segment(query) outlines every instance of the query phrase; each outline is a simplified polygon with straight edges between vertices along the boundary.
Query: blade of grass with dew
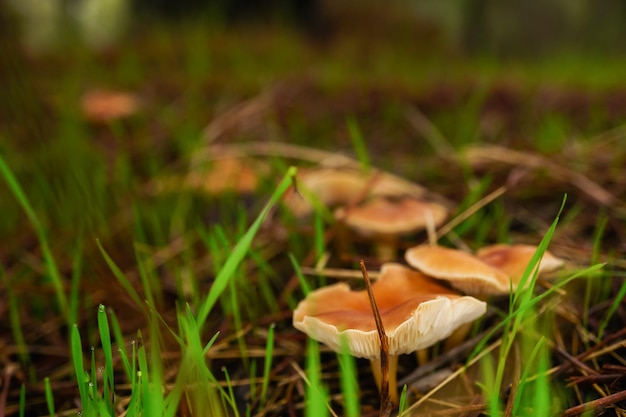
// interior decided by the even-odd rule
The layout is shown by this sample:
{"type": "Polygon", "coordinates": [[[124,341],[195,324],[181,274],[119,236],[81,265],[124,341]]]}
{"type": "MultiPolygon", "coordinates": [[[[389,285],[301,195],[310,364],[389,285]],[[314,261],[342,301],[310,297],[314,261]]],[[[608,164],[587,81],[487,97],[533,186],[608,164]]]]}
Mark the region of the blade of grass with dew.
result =
{"type": "Polygon", "coordinates": [[[82,349],[82,344],[79,330],[77,325],[73,325],[70,339],[71,349],[71,355],[80,396],[82,408],[82,415],[87,416],[91,415],[90,405],[91,403],[89,395],[89,378],[85,371],[83,354],[82,349]]]}
{"type": "Polygon", "coordinates": [[[273,322],[268,329],[266,345],[264,366],[262,387],[261,392],[261,397],[260,408],[264,407],[266,400],[270,377],[273,356],[274,344],[274,333],[275,325],[273,322]]]}
{"type": "Polygon", "coordinates": [[[111,270],[118,281],[122,286],[126,292],[136,304],[139,307],[143,309],[143,303],[139,295],[130,282],[126,277],[122,271],[115,263],[105,250],[98,239],[95,240],[99,249],[107,264],[111,270]]]}
{"type": "Polygon", "coordinates": [[[45,377],[44,382],[45,397],[49,414],[50,417],[55,417],[56,415],[55,411],[54,396],[51,386],[49,377],[45,377]]]}
{"type": "Polygon", "coordinates": [[[360,406],[359,399],[360,397],[358,381],[358,375],[354,356],[350,352],[349,343],[346,337],[342,333],[340,340],[340,346],[341,350],[338,356],[338,358],[340,369],[341,389],[344,403],[344,415],[347,417],[358,417],[360,414],[360,406]]]}
{"type": "Polygon", "coordinates": [[[90,394],[93,399],[97,398],[98,388],[98,377],[96,360],[95,355],[95,347],[92,345],[90,349],[91,353],[91,377],[88,387],[89,385],[90,394]]]}
{"type": "MultiPolygon", "coordinates": [[[[121,363],[122,361],[123,368],[126,374],[127,380],[130,381],[132,380],[132,368],[125,350],[118,346],[118,354],[119,352],[121,363]]],[[[132,383],[131,385],[131,392],[132,390],[132,383]]]]}
{"type": "Polygon", "coordinates": [[[224,290],[239,264],[244,257],[251,246],[253,239],[260,227],[272,208],[290,186],[297,172],[296,167],[291,167],[285,175],[270,198],[269,202],[264,208],[252,225],[235,246],[224,264],[217,275],[213,284],[207,296],[199,309],[197,323],[199,328],[203,327],[204,323],[218,298],[224,290]]]}
{"type": "Polygon", "coordinates": [[[48,243],[45,231],[22,188],[11,170],[0,154],[0,172],[19,203],[26,214],[36,233],[41,249],[45,265],[56,295],[58,307],[62,313],[68,325],[74,324],[69,322],[69,314],[66,294],[65,294],[62,277],[57,266],[48,243]]]}
{"type": "MultiPolygon", "coordinates": [[[[110,310],[110,314],[109,318],[111,327],[115,342],[118,346],[118,350],[122,353],[128,358],[128,353],[124,339],[123,333],[117,316],[113,310],[110,310]]],[[[127,376],[130,377],[130,375],[127,376]]]]}
{"type": "Polygon", "coordinates": [[[100,304],[98,311],[98,326],[100,334],[101,344],[104,353],[105,367],[104,365],[103,386],[104,399],[108,406],[108,411],[110,415],[115,415],[114,405],[111,400],[114,394],[114,368],[112,350],[110,329],[109,327],[106,309],[104,305],[100,304]]]}
{"type": "Polygon", "coordinates": [[[371,164],[366,144],[355,117],[351,116],[346,119],[346,124],[351,141],[357,157],[357,159],[360,163],[361,167],[365,172],[369,172],[371,168],[371,164]]]}
{"type": "Polygon", "coordinates": [[[146,350],[144,344],[138,348],[138,356],[140,377],[142,405],[141,409],[142,415],[149,416],[162,416],[164,408],[163,403],[164,402],[162,389],[163,385],[159,372],[151,372],[155,369],[150,370],[148,363],[146,350]]]}
{"type": "Polygon", "coordinates": [[[321,376],[321,371],[319,351],[317,342],[308,337],[306,356],[306,374],[308,381],[305,391],[305,416],[310,417],[323,417],[329,415],[326,402],[326,389],[322,383],[321,376]]]}
{"type": "Polygon", "coordinates": [[[128,417],[140,416],[140,406],[142,393],[139,378],[137,366],[138,362],[137,344],[135,340],[131,340],[131,360],[130,364],[131,368],[130,378],[131,396],[129,403],[126,409],[128,417]]]}

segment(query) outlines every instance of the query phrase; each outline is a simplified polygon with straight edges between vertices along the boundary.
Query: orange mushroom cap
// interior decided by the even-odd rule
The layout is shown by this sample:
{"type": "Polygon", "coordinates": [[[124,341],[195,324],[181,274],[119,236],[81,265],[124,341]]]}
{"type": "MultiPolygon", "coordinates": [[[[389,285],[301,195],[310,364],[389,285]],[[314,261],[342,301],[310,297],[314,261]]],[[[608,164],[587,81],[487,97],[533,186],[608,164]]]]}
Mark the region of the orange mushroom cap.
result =
{"type": "MultiPolygon", "coordinates": [[[[486,311],[486,303],[469,296],[462,296],[443,286],[419,272],[394,263],[387,263],[382,265],[380,278],[373,284],[372,288],[389,342],[389,355],[395,355],[413,352],[430,346],[447,337],[457,328],[482,316],[486,311]]],[[[367,291],[352,291],[346,283],[340,283],[318,289],[308,294],[305,300],[300,302],[293,314],[293,326],[339,353],[342,334],[346,339],[351,355],[371,359],[380,358],[380,342],[367,291]]]]}
{"type": "MultiPolygon", "coordinates": [[[[509,276],[513,282],[519,282],[522,277],[532,258],[537,250],[536,246],[532,245],[518,244],[514,245],[500,244],[496,244],[481,248],[476,253],[477,258],[490,265],[499,269],[509,276]]],[[[563,260],[558,258],[546,250],[541,259],[537,268],[537,273],[549,272],[558,269],[564,264],[563,260]]]]}
{"type": "Polygon", "coordinates": [[[336,216],[344,219],[345,224],[363,234],[405,234],[426,228],[430,221],[436,226],[442,223],[447,216],[448,211],[442,204],[420,200],[412,197],[390,198],[380,196],[373,198],[362,204],[354,207],[342,208],[336,211],[336,216]]]}
{"type": "MultiPolygon", "coordinates": [[[[415,268],[430,276],[448,281],[455,288],[467,294],[494,295],[508,294],[512,291],[516,291],[524,272],[537,248],[529,245],[507,245],[499,244],[480,249],[476,256],[459,250],[429,245],[421,245],[408,249],[405,253],[405,258],[408,263],[415,268]]],[[[562,261],[546,251],[538,269],[539,273],[556,269],[562,265],[562,261]]]]}

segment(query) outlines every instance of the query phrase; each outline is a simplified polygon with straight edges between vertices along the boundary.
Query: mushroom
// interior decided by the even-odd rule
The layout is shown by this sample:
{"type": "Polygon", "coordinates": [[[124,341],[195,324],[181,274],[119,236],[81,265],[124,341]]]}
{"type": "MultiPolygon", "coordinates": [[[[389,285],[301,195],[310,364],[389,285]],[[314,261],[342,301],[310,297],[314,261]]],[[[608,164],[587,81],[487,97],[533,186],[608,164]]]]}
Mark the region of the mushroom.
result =
{"type": "Polygon", "coordinates": [[[141,103],[138,97],[134,94],[129,92],[103,89],[94,89],[85,93],[81,98],[80,106],[85,118],[94,123],[106,123],[115,120],[127,118],[136,114],[140,109],[141,103]]]}
{"type": "Polygon", "coordinates": [[[439,225],[447,218],[448,210],[442,205],[437,203],[425,201],[414,197],[404,196],[396,198],[377,196],[359,205],[339,208],[335,213],[335,217],[343,221],[345,225],[362,235],[372,237],[376,244],[377,257],[383,262],[395,260],[396,256],[397,243],[399,236],[422,230],[430,226],[434,227],[439,225]]]}
{"type": "Polygon", "coordinates": [[[189,190],[203,192],[209,195],[217,195],[231,192],[239,194],[249,194],[256,190],[262,176],[268,172],[268,166],[261,162],[248,158],[237,158],[227,157],[213,160],[208,164],[200,166],[194,166],[186,175],[177,175],[158,178],[150,185],[151,191],[156,193],[173,192],[178,192],[182,190],[189,190]]]}
{"type": "MultiPolygon", "coordinates": [[[[397,403],[397,356],[424,349],[447,337],[458,327],[475,320],[486,312],[486,303],[470,296],[462,296],[447,288],[421,273],[396,263],[382,264],[380,278],[373,284],[372,289],[388,339],[390,360],[389,389],[392,401],[397,403]]],[[[293,326],[314,339],[320,341],[336,352],[341,351],[341,338],[345,337],[349,352],[354,356],[370,359],[378,385],[380,382],[380,340],[366,290],[352,291],[346,283],[338,283],[310,292],[304,300],[299,303],[293,314],[293,326]]]]}
{"type": "Polygon", "coordinates": [[[293,189],[285,195],[285,205],[298,217],[303,217],[311,213],[316,200],[327,207],[344,206],[356,203],[368,197],[375,196],[392,196],[409,195],[417,197],[425,195],[426,191],[420,186],[393,176],[387,173],[378,171],[368,174],[355,169],[342,168],[317,168],[313,169],[303,169],[298,172],[298,186],[299,194],[293,189]]]}
{"type": "MultiPolygon", "coordinates": [[[[433,245],[421,245],[408,249],[405,253],[405,259],[410,265],[428,275],[440,279],[448,281],[455,288],[465,293],[482,297],[493,295],[505,295],[517,290],[524,272],[538,247],[527,245],[509,245],[499,244],[486,247],[479,251],[474,255],[459,250],[433,245]]],[[[546,250],[537,268],[538,273],[556,269],[564,263],[546,250]]]]}
{"type": "MultiPolygon", "coordinates": [[[[494,244],[480,249],[476,252],[476,256],[482,261],[502,271],[509,276],[514,283],[519,283],[532,258],[537,250],[537,246],[522,244],[511,245],[503,244],[494,244]]],[[[537,267],[537,273],[551,272],[562,267],[564,263],[562,259],[558,258],[548,251],[545,251],[537,267]]]]}

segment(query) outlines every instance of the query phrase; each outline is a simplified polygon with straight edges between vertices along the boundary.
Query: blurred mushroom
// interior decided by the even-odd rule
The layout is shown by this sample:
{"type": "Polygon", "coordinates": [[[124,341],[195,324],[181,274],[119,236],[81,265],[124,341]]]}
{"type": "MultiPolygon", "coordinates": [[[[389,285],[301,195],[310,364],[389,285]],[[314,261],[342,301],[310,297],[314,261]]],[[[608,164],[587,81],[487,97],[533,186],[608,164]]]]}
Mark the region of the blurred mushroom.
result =
{"type": "Polygon", "coordinates": [[[396,252],[399,237],[424,229],[430,226],[434,227],[440,225],[447,217],[448,211],[443,205],[406,196],[394,198],[379,196],[371,199],[362,204],[340,208],[335,212],[335,217],[351,229],[363,236],[371,237],[376,244],[376,253],[379,260],[383,262],[396,260],[396,252]]]}
{"type": "MultiPolygon", "coordinates": [[[[469,296],[461,296],[419,272],[395,263],[388,263],[382,265],[380,278],[373,284],[372,288],[389,343],[390,364],[389,387],[392,400],[397,403],[397,356],[426,348],[447,337],[458,327],[473,321],[485,313],[486,303],[469,296]]],[[[366,290],[352,291],[346,283],[338,283],[313,291],[298,305],[293,314],[293,326],[304,332],[312,338],[325,344],[335,352],[341,352],[341,338],[345,337],[349,351],[354,356],[370,359],[378,383],[380,384],[380,342],[374,318],[366,290]]]]}
{"type": "Polygon", "coordinates": [[[423,188],[410,182],[379,171],[369,174],[364,173],[358,170],[345,168],[317,168],[313,169],[303,169],[298,172],[298,190],[293,189],[286,194],[284,202],[291,212],[298,217],[304,217],[312,212],[316,201],[330,208],[350,205],[372,196],[395,196],[408,195],[418,197],[423,196],[426,192],[423,188]]]}
{"type": "Polygon", "coordinates": [[[177,192],[184,190],[198,191],[211,195],[217,195],[231,192],[239,194],[250,194],[256,190],[262,176],[267,174],[269,167],[259,161],[247,158],[221,158],[209,162],[211,163],[200,166],[194,166],[186,175],[177,175],[158,178],[151,185],[151,191],[156,193],[177,192]]]}
{"type": "MultiPolygon", "coordinates": [[[[500,295],[509,294],[517,290],[524,272],[538,247],[527,245],[507,245],[500,244],[482,248],[476,256],[459,250],[433,245],[421,245],[408,249],[405,253],[405,259],[410,265],[428,275],[440,279],[448,281],[455,288],[467,294],[479,296],[500,295]]],[[[537,268],[538,273],[556,269],[564,263],[546,250],[537,268]]]]}
{"type": "Polygon", "coordinates": [[[97,123],[104,123],[133,116],[140,110],[141,104],[139,99],[135,94],[123,91],[119,91],[103,89],[94,89],[85,93],[81,98],[80,104],[82,112],[87,120],[97,123]]]}

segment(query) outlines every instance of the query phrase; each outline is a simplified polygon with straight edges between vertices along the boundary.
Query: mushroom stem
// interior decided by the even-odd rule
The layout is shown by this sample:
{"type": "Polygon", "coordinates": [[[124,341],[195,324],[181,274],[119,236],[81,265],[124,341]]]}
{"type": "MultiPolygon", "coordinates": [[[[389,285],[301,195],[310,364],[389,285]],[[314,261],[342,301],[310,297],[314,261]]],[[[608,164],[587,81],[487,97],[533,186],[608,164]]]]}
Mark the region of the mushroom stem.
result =
{"type": "Polygon", "coordinates": [[[466,323],[462,325],[455,329],[451,335],[445,340],[443,348],[443,352],[447,352],[455,347],[459,345],[464,341],[465,341],[472,327],[472,322],[466,323]]]}
{"type": "Polygon", "coordinates": [[[424,348],[416,351],[416,356],[418,363],[419,366],[426,364],[429,360],[429,350],[428,348],[424,348]]]}
{"type": "MultiPolygon", "coordinates": [[[[389,389],[389,400],[395,404],[398,404],[399,400],[398,398],[397,375],[398,359],[398,355],[389,355],[389,373],[388,377],[389,389]]],[[[381,363],[380,358],[370,360],[371,369],[372,369],[377,387],[380,393],[381,388],[382,378],[381,367],[381,363]]]]}
{"type": "Polygon", "coordinates": [[[375,249],[377,258],[380,262],[384,262],[395,261],[397,257],[398,240],[396,236],[383,234],[384,235],[379,235],[376,239],[375,249]]]}

